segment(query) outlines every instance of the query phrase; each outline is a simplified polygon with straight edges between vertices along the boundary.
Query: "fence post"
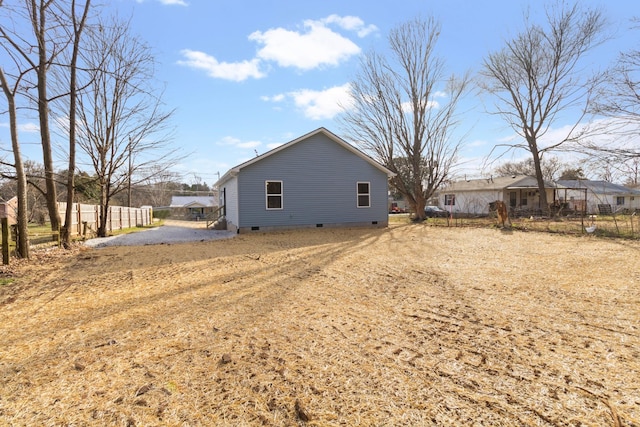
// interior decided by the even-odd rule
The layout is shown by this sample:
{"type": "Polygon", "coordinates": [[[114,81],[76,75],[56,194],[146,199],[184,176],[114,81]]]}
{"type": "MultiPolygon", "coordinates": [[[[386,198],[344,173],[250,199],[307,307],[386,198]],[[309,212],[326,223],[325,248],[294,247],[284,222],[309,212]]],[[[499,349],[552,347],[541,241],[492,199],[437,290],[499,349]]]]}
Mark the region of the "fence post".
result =
{"type": "Polygon", "coordinates": [[[80,235],[82,230],[81,228],[82,216],[81,203],[76,203],[77,211],[77,225],[76,223],[77,234],[80,235]]]}
{"type": "Polygon", "coordinates": [[[9,238],[9,233],[8,218],[4,217],[6,218],[1,218],[2,238],[2,253],[3,265],[8,265],[10,257],[9,238]]]}

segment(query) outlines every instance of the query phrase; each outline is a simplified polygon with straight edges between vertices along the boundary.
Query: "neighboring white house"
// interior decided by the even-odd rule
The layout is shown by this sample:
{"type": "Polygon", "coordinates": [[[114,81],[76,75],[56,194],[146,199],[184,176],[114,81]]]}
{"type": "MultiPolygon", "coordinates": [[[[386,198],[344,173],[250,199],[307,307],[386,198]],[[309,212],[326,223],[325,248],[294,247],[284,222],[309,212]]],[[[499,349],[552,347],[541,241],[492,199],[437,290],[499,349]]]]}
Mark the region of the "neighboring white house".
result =
{"type": "Polygon", "coordinates": [[[345,226],[366,226],[383,227],[388,225],[388,179],[393,173],[325,128],[320,128],[237,166],[225,173],[214,186],[218,191],[227,229],[239,232],[263,230],[278,228],[345,226]]]}
{"type": "MultiPolygon", "coordinates": [[[[540,200],[537,182],[534,177],[519,175],[515,176],[467,180],[454,182],[440,189],[438,193],[438,200],[441,207],[450,212],[477,215],[488,214],[491,203],[498,200],[503,201],[513,210],[534,211],[540,207],[540,200]]],[[[555,184],[545,181],[547,200],[551,203],[554,199],[555,184]]]]}
{"type": "Polygon", "coordinates": [[[210,213],[214,212],[218,206],[216,196],[172,196],[170,206],[171,216],[192,220],[198,220],[203,219],[210,213]]]}
{"type": "MultiPolygon", "coordinates": [[[[536,214],[540,207],[540,200],[537,182],[534,177],[520,175],[516,176],[458,181],[442,188],[438,193],[439,204],[445,209],[454,213],[471,214],[487,214],[491,203],[497,200],[504,201],[512,213],[525,215],[536,214]]],[[[576,180],[559,180],[555,182],[545,181],[545,189],[548,203],[562,210],[584,212],[589,214],[636,211],[640,209],[640,191],[604,181],[576,180]]]]}
{"type": "Polygon", "coordinates": [[[577,210],[582,210],[582,204],[586,193],[586,212],[590,214],[607,213],[614,213],[630,211],[634,211],[640,209],[640,190],[633,189],[620,185],[604,181],[578,180],[556,180],[557,188],[557,198],[560,202],[564,202],[568,203],[570,208],[577,210]]]}

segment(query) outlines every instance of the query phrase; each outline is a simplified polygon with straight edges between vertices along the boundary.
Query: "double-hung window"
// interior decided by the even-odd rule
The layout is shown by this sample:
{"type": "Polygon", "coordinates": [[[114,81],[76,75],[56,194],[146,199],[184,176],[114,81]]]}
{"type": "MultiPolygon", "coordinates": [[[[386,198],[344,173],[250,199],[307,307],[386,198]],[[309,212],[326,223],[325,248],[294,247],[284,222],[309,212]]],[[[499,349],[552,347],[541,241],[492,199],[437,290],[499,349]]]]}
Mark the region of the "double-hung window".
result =
{"type": "Polygon", "coordinates": [[[265,185],[266,193],[266,209],[269,210],[283,209],[283,181],[266,181],[265,185]]]}
{"type": "Polygon", "coordinates": [[[445,198],[444,203],[445,206],[451,206],[455,205],[455,194],[445,194],[445,198]]]}
{"type": "Polygon", "coordinates": [[[357,182],[357,208],[366,208],[370,207],[370,182],[357,182]]]}

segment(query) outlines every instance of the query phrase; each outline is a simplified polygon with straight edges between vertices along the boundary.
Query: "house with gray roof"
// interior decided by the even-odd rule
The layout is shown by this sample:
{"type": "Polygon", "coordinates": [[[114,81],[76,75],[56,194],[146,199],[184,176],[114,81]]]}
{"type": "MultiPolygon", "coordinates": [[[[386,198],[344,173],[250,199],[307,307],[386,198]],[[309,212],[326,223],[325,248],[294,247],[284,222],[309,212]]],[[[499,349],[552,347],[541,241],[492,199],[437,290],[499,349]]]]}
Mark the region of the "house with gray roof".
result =
{"type": "Polygon", "coordinates": [[[363,226],[382,227],[388,226],[388,180],[394,173],[325,128],[320,128],[232,168],[222,176],[214,186],[219,192],[219,201],[227,230],[245,232],[289,228],[313,227],[363,226]]]}
{"type": "Polygon", "coordinates": [[[205,218],[212,213],[218,208],[216,196],[172,196],[169,208],[171,212],[171,217],[192,220],[200,220],[205,218]]]}
{"type": "Polygon", "coordinates": [[[556,180],[557,188],[557,197],[560,202],[566,202],[577,211],[582,211],[586,209],[586,213],[591,214],[605,214],[627,212],[632,212],[640,209],[640,190],[629,188],[625,186],[604,181],[580,180],[556,180]],[[586,200],[586,208],[584,205],[586,200]]]}
{"type": "MultiPolygon", "coordinates": [[[[537,181],[535,177],[521,175],[480,179],[464,180],[453,182],[441,188],[438,194],[438,201],[441,207],[449,212],[476,215],[488,214],[492,203],[496,201],[504,201],[512,211],[534,212],[540,208],[540,199],[537,181]]],[[[550,204],[554,199],[555,183],[545,181],[545,189],[550,204]]]]}

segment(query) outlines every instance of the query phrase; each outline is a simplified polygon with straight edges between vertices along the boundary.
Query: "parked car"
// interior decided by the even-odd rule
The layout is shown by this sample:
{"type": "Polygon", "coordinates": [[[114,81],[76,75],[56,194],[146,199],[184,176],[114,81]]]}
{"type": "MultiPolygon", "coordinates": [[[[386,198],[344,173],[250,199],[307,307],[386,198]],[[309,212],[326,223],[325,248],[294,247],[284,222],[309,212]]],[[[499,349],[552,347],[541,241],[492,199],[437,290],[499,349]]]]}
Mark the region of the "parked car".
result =
{"type": "Polygon", "coordinates": [[[405,213],[406,211],[406,210],[398,206],[399,205],[395,202],[393,202],[390,207],[389,209],[389,213],[393,214],[398,213],[405,213]]]}
{"type": "Polygon", "coordinates": [[[442,209],[437,206],[426,206],[425,208],[425,212],[426,216],[430,218],[437,217],[448,217],[449,213],[446,211],[442,209]]]}

